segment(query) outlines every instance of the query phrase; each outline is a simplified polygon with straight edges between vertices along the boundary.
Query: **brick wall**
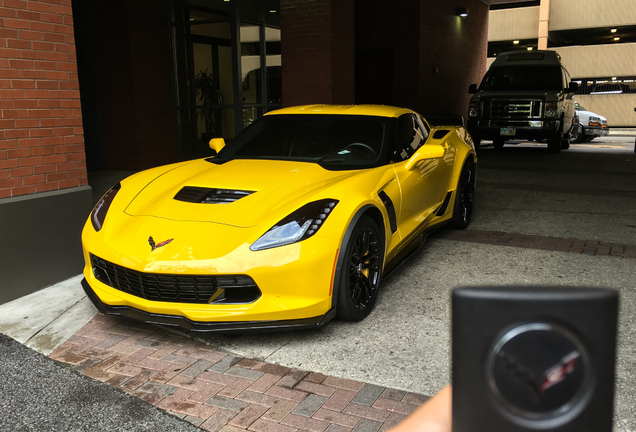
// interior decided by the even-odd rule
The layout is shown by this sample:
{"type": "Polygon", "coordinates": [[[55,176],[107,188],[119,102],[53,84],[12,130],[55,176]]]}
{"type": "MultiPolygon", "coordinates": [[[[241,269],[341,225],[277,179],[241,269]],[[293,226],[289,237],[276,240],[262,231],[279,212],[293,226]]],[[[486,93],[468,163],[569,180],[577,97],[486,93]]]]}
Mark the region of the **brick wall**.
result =
{"type": "Polygon", "coordinates": [[[0,198],[9,197],[74,187],[87,184],[83,135],[71,8],[71,0],[24,1],[20,0],[1,0],[0,11],[0,198]]]}
{"type": "Polygon", "coordinates": [[[282,71],[283,101],[284,106],[313,103],[353,103],[353,0],[280,0],[282,40],[281,44],[283,63],[282,71]]]}
{"type": "Polygon", "coordinates": [[[422,2],[420,13],[421,26],[420,39],[420,69],[419,80],[422,84],[419,89],[420,112],[428,113],[453,114],[467,116],[469,98],[468,89],[470,84],[479,83],[487,68],[488,6],[480,0],[464,0],[461,5],[469,8],[469,16],[464,18],[456,16],[456,3],[430,1],[422,2]]]}

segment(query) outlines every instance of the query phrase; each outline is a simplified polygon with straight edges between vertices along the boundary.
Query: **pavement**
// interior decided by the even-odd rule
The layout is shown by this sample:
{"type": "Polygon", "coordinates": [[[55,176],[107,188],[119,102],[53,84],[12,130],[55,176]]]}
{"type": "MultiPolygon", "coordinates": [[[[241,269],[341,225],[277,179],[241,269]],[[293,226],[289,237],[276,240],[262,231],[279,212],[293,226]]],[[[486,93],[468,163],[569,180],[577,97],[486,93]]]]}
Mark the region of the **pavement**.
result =
{"type": "Polygon", "coordinates": [[[6,430],[123,430],[322,431],[376,431],[389,429],[450,380],[450,293],[454,287],[469,285],[538,285],[610,287],[621,293],[619,324],[614,431],[636,432],[636,313],[636,156],[633,152],[633,139],[606,138],[553,155],[538,145],[516,143],[498,152],[486,146],[479,152],[478,199],[473,222],[465,232],[443,229],[428,238],[424,246],[385,281],[374,312],[361,323],[335,322],[313,331],[236,335],[190,333],[99,315],[82,291],[77,277],[0,306],[0,377],[0,417],[6,430]]]}

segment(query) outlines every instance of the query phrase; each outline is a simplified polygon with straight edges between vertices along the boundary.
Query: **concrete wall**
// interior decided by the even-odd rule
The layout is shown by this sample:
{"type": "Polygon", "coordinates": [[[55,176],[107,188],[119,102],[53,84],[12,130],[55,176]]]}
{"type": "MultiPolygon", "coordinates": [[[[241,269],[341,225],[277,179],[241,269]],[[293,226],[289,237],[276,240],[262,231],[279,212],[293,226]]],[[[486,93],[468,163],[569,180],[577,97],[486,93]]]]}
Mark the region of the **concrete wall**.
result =
{"type": "Polygon", "coordinates": [[[636,76],[636,43],[624,43],[626,44],[578,46],[553,48],[561,55],[564,64],[573,77],[601,77],[624,76],[636,76]]]}
{"type": "Polygon", "coordinates": [[[634,25],[636,22],[636,5],[634,0],[552,0],[550,3],[550,18],[549,31],[573,29],[606,27],[611,26],[634,25]]]}
{"type": "Polygon", "coordinates": [[[539,19],[539,13],[540,7],[528,7],[512,9],[492,10],[489,14],[489,18],[488,41],[504,41],[511,40],[532,39],[538,37],[539,19]]]}
{"type": "Polygon", "coordinates": [[[83,265],[83,260],[80,236],[83,225],[89,215],[92,203],[90,186],[82,186],[67,189],[9,198],[0,199],[0,266],[2,278],[0,285],[0,304],[5,303],[81,273],[83,265]]]}
{"type": "Polygon", "coordinates": [[[636,94],[606,94],[602,95],[576,95],[574,99],[588,110],[601,115],[608,119],[608,124],[610,128],[619,126],[628,127],[634,127],[636,124],[636,113],[633,108],[636,107],[636,94]]]}

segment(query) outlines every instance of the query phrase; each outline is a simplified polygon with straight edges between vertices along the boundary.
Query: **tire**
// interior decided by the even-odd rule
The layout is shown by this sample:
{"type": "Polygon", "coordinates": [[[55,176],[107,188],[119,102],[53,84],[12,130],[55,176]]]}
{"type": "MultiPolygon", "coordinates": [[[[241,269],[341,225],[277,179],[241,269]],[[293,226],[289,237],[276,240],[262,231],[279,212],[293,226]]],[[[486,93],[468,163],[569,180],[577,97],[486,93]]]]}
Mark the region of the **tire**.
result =
{"type": "Polygon", "coordinates": [[[571,135],[571,143],[580,143],[583,141],[584,135],[584,128],[579,124],[575,124],[575,125],[572,130],[571,135]]]}
{"type": "Polygon", "coordinates": [[[384,246],[383,235],[377,223],[369,217],[363,216],[357,223],[345,248],[345,257],[339,287],[337,307],[337,318],[349,321],[359,321],[367,317],[373,308],[376,301],[381,280],[384,257],[384,246]]]}
{"type": "Polygon", "coordinates": [[[555,133],[555,134],[549,137],[548,140],[548,151],[551,153],[556,153],[560,152],[561,148],[562,137],[559,133],[555,133]]]}
{"type": "Polygon", "coordinates": [[[561,143],[561,149],[563,150],[567,150],[568,148],[569,150],[571,138],[570,140],[570,134],[567,134],[562,138],[561,143]]]}
{"type": "Polygon", "coordinates": [[[467,160],[464,165],[457,187],[453,209],[453,216],[450,224],[452,228],[459,229],[464,229],[468,227],[471,221],[474,207],[475,185],[475,173],[476,175],[475,165],[472,160],[467,160]]]}
{"type": "Polygon", "coordinates": [[[493,145],[496,150],[501,150],[504,146],[505,140],[501,138],[498,138],[493,140],[493,145]]]}

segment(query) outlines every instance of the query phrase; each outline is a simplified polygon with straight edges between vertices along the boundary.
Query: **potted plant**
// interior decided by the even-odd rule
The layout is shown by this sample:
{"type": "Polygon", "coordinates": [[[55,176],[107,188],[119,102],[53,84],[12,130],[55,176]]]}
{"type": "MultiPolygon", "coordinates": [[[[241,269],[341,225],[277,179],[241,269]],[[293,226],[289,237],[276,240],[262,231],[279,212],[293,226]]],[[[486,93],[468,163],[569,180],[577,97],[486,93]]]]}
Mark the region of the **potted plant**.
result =
{"type": "MultiPolygon", "coordinates": [[[[212,74],[206,69],[205,71],[202,70],[196,74],[194,84],[197,100],[197,105],[211,106],[217,104],[216,92],[214,79],[212,74]]],[[[209,140],[215,136],[214,117],[214,111],[211,109],[200,109],[197,116],[204,122],[205,130],[201,136],[206,145],[209,140]]]]}

